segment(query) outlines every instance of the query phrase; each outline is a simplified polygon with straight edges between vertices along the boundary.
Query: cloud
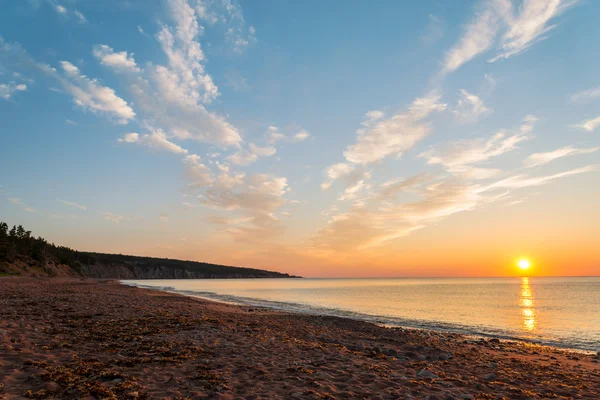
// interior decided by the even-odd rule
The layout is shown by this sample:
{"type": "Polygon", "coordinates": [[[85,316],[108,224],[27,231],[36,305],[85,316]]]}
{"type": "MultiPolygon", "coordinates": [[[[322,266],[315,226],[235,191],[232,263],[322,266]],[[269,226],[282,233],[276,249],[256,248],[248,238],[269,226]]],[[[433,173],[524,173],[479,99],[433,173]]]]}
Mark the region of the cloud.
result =
{"type": "Polygon", "coordinates": [[[18,198],[8,198],[8,202],[9,201],[14,204],[20,205],[23,204],[22,199],[18,198]]]}
{"type": "Polygon", "coordinates": [[[419,156],[427,159],[427,163],[431,165],[437,164],[442,165],[450,172],[459,175],[467,175],[464,177],[486,179],[495,175],[500,171],[480,168],[473,168],[470,164],[477,164],[511,151],[515,149],[520,142],[531,139],[530,134],[534,127],[537,120],[536,117],[530,115],[524,118],[523,124],[513,133],[509,134],[505,131],[500,131],[489,138],[481,138],[460,140],[444,145],[439,145],[431,147],[428,151],[421,153],[419,156]]]}
{"type": "Polygon", "coordinates": [[[1,84],[0,82],[0,98],[2,98],[6,100],[10,99],[14,93],[27,90],[27,86],[24,84],[16,84],[15,82],[11,82],[7,84],[1,84]]]}
{"type": "Polygon", "coordinates": [[[276,154],[276,149],[271,146],[263,147],[259,147],[253,143],[249,143],[248,149],[241,149],[232,155],[226,158],[234,164],[239,165],[246,166],[251,164],[258,160],[258,158],[263,157],[267,157],[276,154]]]}
{"type": "Polygon", "coordinates": [[[499,14],[503,14],[507,12],[510,5],[503,0],[493,0],[486,3],[476,14],[472,21],[465,27],[464,33],[457,43],[446,53],[443,65],[443,72],[451,72],[455,70],[478,55],[488,50],[493,44],[500,26],[501,20],[499,14]]]}
{"type": "Polygon", "coordinates": [[[577,103],[583,103],[598,99],[600,99],[600,86],[597,87],[577,92],[570,96],[570,101],[577,103]]]}
{"type": "Polygon", "coordinates": [[[513,176],[491,184],[486,187],[481,189],[480,192],[483,192],[494,189],[522,189],[520,188],[539,186],[545,184],[553,180],[569,176],[590,172],[595,172],[600,171],[600,165],[590,165],[584,167],[570,170],[551,175],[532,177],[521,175],[513,176]]]}
{"type": "Polygon", "coordinates": [[[425,45],[429,45],[442,39],[444,35],[444,24],[441,18],[431,14],[428,14],[428,23],[424,34],[420,37],[420,41],[425,45]]]}
{"type": "Polygon", "coordinates": [[[364,191],[368,191],[372,186],[366,182],[372,177],[371,172],[364,169],[364,167],[352,165],[345,163],[338,163],[328,167],[325,171],[325,179],[321,185],[322,190],[326,190],[330,188],[335,181],[341,181],[344,189],[342,193],[338,198],[339,201],[353,200],[357,199],[364,191]]]}
{"type": "Polygon", "coordinates": [[[118,215],[108,212],[99,212],[99,214],[101,214],[105,220],[110,221],[114,223],[119,223],[127,219],[124,216],[118,215]]]}
{"type": "Polygon", "coordinates": [[[494,62],[500,59],[507,59],[524,51],[536,43],[546,38],[548,33],[557,26],[548,23],[577,2],[577,0],[524,0],[518,12],[508,13],[504,15],[504,21],[507,26],[506,31],[501,38],[500,45],[499,54],[488,61],[494,62]]]}
{"type": "Polygon", "coordinates": [[[237,2],[229,0],[216,1],[206,0],[197,0],[192,2],[198,18],[209,25],[222,24],[227,27],[225,33],[225,40],[230,45],[233,52],[239,54],[243,53],[249,45],[256,42],[256,29],[252,26],[247,27],[241,7],[237,2]]]}
{"type": "Polygon", "coordinates": [[[157,37],[167,60],[167,65],[149,64],[143,71],[143,77],[131,77],[132,81],[130,87],[138,108],[147,116],[150,125],[160,127],[171,136],[181,139],[191,139],[210,143],[223,147],[233,146],[238,147],[242,140],[239,131],[224,118],[204,108],[219,96],[219,92],[211,77],[205,70],[204,65],[207,61],[197,38],[202,32],[195,10],[185,0],[171,0],[167,2],[170,19],[175,22],[174,26],[163,25],[157,37]]]}
{"type": "Polygon", "coordinates": [[[123,137],[118,139],[118,142],[123,143],[136,143],[139,139],[139,134],[137,133],[127,133],[123,135],[123,137]]]}
{"type": "Polygon", "coordinates": [[[74,202],[63,200],[57,200],[60,202],[68,206],[80,209],[81,210],[85,210],[88,208],[84,206],[76,203],[74,202]]]}
{"type": "Polygon", "coordinates": [[[496,54],[488,62],[494,62],[502,59],[506,59],[521,53],[536,43],[546,38],[548,34],[556,25],[549,25],[550,21],[560,15],[571,6],[575,4],[578,0],[522,0],[520,7],[515,7],[510,0],[491,0],[480,5],[473,20],[465,28],[464,33],[458,41],[446,54],[443,64],[443,72],[447,73],[455,70],[478,55],[488,51],[498,42],[498,48],[496,54]]]}
{"type": "Polygon", "coordinates": [[[165,131],[158,129],[149,134],[140,135],[137,133],[128,133],[123,136],[123,138],[118,139],[119,142],[132,143],[136,143],[158,150],[162,150],[178,154],[187,154],[188,150],[168,140],[165,131]]]}
{"type": "Polygon", "coordinates": [[[599,125],[600,127],[600,116],[595,118],[587,120],[578,125],[575,125],[575,127],[581,128],[589,132],[594,131],[599,125]]]}
{"type": "Polygon", "coordinates": [[[107,115],[112,118],[117,118],[117,122],[121,124],[126,124],[135,117],[135,113],[125,100],[116,95],[114,90],[108,87],[102,86],[96,79],[91,79],[80,73],[79,69],[71,63],[67,61],[61,61],[62,68],[67,78],[60,77],[55,69],[46,68],[46,71],[53,75],[62,83],[63,87],[73,98],[76,105],[96,113],[102,113],[107,115]]]}
{"type": "Polygon", "coordinates": [[[60,5],[56,5],[55,9],[57,13],[61,14],[65,14],[67,13],[67,9],[64,6],[60,5]]]}
{"type": "Polygon", "coordinates": [[[293,138],[294,141],[299,142],[304,141],[310,138],[311,136],[311,134],[307,131],[303,129],[302,130],[295,134],[293,138]]]}
{"type": "Polygon", "coordinates": [[[555,150],[550,152],[538,153],[531,154],[524,162],[525,167],[532,167],[542,165],[563,157],[586,154],[590,154],[599,151],[600,147],[586,148],[576,148],[572,146],[567,146],[555,150]]]}
{"type": "Polygon", "coordinates": [[[140,68],[138,68],[132,54],[128,54],[126,51],[116,52],[110,47],[106,45],[96,45],[93,50],[93,55],[104,65],[113,68],[118,71],[129,72],[140,72],[140,68]]]}
{"type": "Polygon", "coordinates": [[[87,19],[86,18],[80,11],[76,10],[74,10],[73,13],[76,17],[78,19],[79,23],[83,23],[81,24],[87,23],[87,19]]]}
{"type": "Polygon", "coordinates": [[[460,123],[473,123],[485,116],[493,112],[493,110],[485,106],[483,100],[477,96],[462,89],[460,89],[460,96],[456,107],[452,112],[460,123]]]}
{"type": "Polygon", "coordinates": [[[289,191],[286,177],[278,177],[268,174],[254,174],[248,176],[244,174],[233,174],[227,165],[219,165],[221,172],[215,182],[204,190],[199,197],[200,203],[213,209],[241,213],[241,217],[232,219],[220,219],[220,222],[229,225],[224,232],[231,236],[236,241],[248,242],[267,241],[279,236],[283,233],[284,228],[277,217],[273,213],[287,202],[284,197],[289,191]]]}
{"type": "Polygon", "coordinates": [[[600,171],[600,165],[591,165],[585,167],[566,171],[551,175],[533,177],[518,175],[497,181],[484,186],[469,184],[455,178],[438,179],[434,176],[421,174],[405,179],[393,180],[380,185],[366,201],[345,211],[333,214],[327,223],[311,240],[311,247],[315,250],[349,254],[353,251],[360,251],[376,247],[409,234],[455,214],[476,209],[501,199],[509,198],[510,191],[547,184],[557,179],[589,172],[600,171]],[[401,200],[398,196],[411,191],[410,199],[417,195],[417,200],[401,200]]]}
{"type": "Polygon", "coordinates": [[[187,155],[183,160],[184,166],[187,177],[192,181],[191,186],[195,188],[202,188],[207,186],[213,183],[214,179],[211,172],[208,167],[201,162],[201,157],[195,154],[187,155]]]}
{"type": "Polygon", "coordinates": [[[380,161],[390,155],[400,156],[404,152],[410,149],[418,142],[428,135],[430,131],[430,126],[420,121],[433,112],[439,112],[445,110],[447,104],[439,103],[440,95],[433,93],[422,98],[418,98],[408,107],[408,111],[396,114],[384,120],[381,112],[367,114],[366,119],[363,123],[363,128],[357,130],[357,139],[355,144],[348,146],[344,153],[346,160],[352,163],[363,165],[380,161]]]}
{"type": "Polygon", "coordinates": [[[267,128],[267,132],[265,134],[265,141],[269,144],[273,145],[280,141],[290,142],[295,143],[302,142],[312,137],[308,130],[302,129],[296,133],[289,136],[281,132],[277,126],[272,125],[267,128]]]}
{"type": "Polygon", "coordinates": [[[89,78],[82,74],[78,67],[67,61],[60,61],[62,72],[48,65],[37,62],[17,43],[6,43],[0,36],[0,54],[9,56],[5,59],[11,64],[19,68],[30,68],[42,72],[59,83],[65,92],[71,95],[75,104],[85,110],[105,115],[110,119],[114,119],[121,124],[125,124],[134,118],[136,114],[126,101],[119,97],[112,88],[101,85],[98,80],[89,78]]]}

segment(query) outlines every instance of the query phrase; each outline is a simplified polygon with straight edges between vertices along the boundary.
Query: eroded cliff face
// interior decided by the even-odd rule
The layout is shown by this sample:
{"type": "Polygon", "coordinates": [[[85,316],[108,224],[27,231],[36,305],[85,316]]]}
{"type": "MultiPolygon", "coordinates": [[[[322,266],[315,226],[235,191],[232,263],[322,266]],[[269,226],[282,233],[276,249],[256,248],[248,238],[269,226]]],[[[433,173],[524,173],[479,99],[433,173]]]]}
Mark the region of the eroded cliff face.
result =
{"type": "Polygon", "coordinates": [[[276,277],[274,273],[272,277],[267,274],[243,274],[237,273],[213,274],[161,266],[146,267],[138,265],[115,265],[95,264],[93,265],[85,265],[81,267],[81,274],[86,277],[92,278],[113,279],[210,279],[219,278],[223,279],[242,278],[255,278],[276,277]]]}
{"type": "Polygon", "coordinates": [[[53,261],[49,261],[43,266],[30,259],[22,258],[11,263],[4,263],[0,265],[0,275],[11,275],[35,277],[80,277],[104,279],[213,279],[217,278],[224,279],[249,278],[286,278],[291,276],[284,274],[262,270],[232,267],[173,260],[164,260],[166,265],[162,265],[160,259],[151,259],[127,256],[120,262],[107,262],[97,261],[93,263],[78,263],[75,267],[53,261]]]}

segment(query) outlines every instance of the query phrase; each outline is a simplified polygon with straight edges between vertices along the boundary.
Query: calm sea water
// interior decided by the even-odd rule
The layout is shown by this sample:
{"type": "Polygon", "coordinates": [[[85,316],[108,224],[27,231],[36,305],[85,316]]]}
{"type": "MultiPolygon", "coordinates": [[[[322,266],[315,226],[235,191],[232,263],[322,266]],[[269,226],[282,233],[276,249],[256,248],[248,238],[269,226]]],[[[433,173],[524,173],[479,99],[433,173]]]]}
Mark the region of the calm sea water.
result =
{"type": "Polygon", "coordinates": [[[123,283],[234,303],[275,308],[284,310],[349,317],[395,326],[432,329],[503,338],[523,340],[563,347],[600,352],[600,277],[588,278],[451,278],[387,279],[282,279],[204,280],[155,280],[123,281],[123,283]]]}

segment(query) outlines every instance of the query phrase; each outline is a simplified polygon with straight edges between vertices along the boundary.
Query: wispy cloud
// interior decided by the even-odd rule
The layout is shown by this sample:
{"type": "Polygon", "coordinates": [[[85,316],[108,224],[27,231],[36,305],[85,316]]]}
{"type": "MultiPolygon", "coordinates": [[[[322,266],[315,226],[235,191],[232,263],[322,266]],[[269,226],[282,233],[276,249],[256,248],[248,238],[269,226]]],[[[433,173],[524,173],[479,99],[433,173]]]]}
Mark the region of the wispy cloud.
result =
{"type": "Polygon", "coordinates": [[[127,219],[126,218],[126,217],[119,215],[114,214],[109,212],[99,212],[99,214],[101,214],[105,220],[110,221],[114,223],[119,223],[127,219]]]}
{"type": "Polygon", "coordinates": [[[497,54],[488,60],[492,62],[509,58],[521,53],[540,41],[546,38],[550,31],[557,26],[549,22],[561,15],[565,10],[575,4],[578,0],[523,0],[518,8],[509,0],[491,0],[480,4],[475,16],[471,22],[465,26],[464,33],[458,41],[446,54],[443,65],[443,72],[447,73],[455,70],[475,57],[490,50],[498,40],[497,54]]]}
{"type": "Polygon", "coordinates": [[[575,93],[570,96],[570,101],[577,103],[583,103],[598,99],[600,99],[600,86],[593,88],[589,89],[580,91],[575,93]]]}
{"type": "Polygon", "coordinates": [[[557,26],[549,22],[560,15],[567,9],[576,3],[578,0],[524,0],[519,9],[514,9],[509,13],[504,14],[504,21],[506,24],[506,31],[502,36],[500,42],[500,47],[497,55],[489,60],[492,62],[502,59],[507,59],[524,51],[536,43],[546,38],[548,33],[557,26]]]}
{"type": "Polygon", "coordinates": [[[28,88],[26,84],[18,84],[14,82],[10,82],[6,84],[0,83],[0,98],[5,99],[3,100],[8,100],[12,97],[14,93],[26,91],[28,88]]]}
{"type": "Polygon", "coordinates": [[[179,154],[187,154],[188,150],[174,143],[168,139],[166,134],[162,129],[158,129],[150,133],[141,135],[135,132],[123,134],[123,137],[118,139],[118,142],[125,143],[135,143],[157,150],[161,150],[179,154]]]}
{"type": "Polygon", "coordinates": [[[87,208],[87,207],[71,201],[62,200],[58,200],[59,202],[71,207],[77,208],[81,210],[86,210],[87,208]]]}
{"type": "Polygon", "coordinates": [[[476,95],[468,92],[463,89],[459,89],[460,97],[456,107],[452,112],[460,123],[474,123],[493,112],[492,108],[486,107],[482,99],[476,95]]]}
{"type": "Polygon", "coordinates": [[[267,157],[272,156],[277,153],[275,147],[270,146],[264,147],[259,147],[253,143],[249,143],[247,150],[243,148],[238,151],[232,155],[228,157],[228,160],[232,162],[233,164],[246,166],[251,164],[257,161],[261,157],[267,157]]]}
{"type": "Polygon", "coordinates": [[[526,117],[522,125],[517,129],[511,133],[505,131],[501,131],[495,134],[490,138],[486,138],[466,139],[455,141],[445,145],[438,145],[434,146],[427,151],[420,154],[420,157],[427,159],[427,163],[431,165],[439,164],[444,166],[450,172],[459,175],[468,175],[466,177],[486,179],[495,175],[499,172],[498,170],[478,168],[473,169],[472,164],[478,164],[516,149],[519,143],[532,138],[530,134],[535,125],[537,118],[531,115],[526,117]]]}
{"type": "Polygon", "coordinates": [[[439,102],[441,95],[433,93],[421,98],[417,98],[409,107],[407,111],[395,114],[386,119],[382,112],[367,114],[366,120],[362,123],[363,127],[357,131],[357,138],[356,143],[348,146],[344,153],[346,160],[352,163],[363,165],[379,161],[391,155],[398,156],[410,149],[418,142],[428,135],[430,131],[430,125],[421,121],[433,112],[439,112],[446,109],[446,104],[439,102]]]}
{"type": "Polygon", "coordinates": [[[584,121],[581,123],[573,126],[575,127],[583,129],[589,132],[591,132],[595,130],[599,125],[600,127],[600,116],[595,118],[584,121]]]}
{"type": "Polygon", "coordinates": [[[135,117],[135,113],[125,100],[116,95],[115,91],[109,87],[103,86],[96,80],[87,77],[80,72],[79,68],[67,61],[61,61],[61,66],[65,74],[66,78],[60,76],[56,70],[50,67],[44,68],[48,73],[52,75],[62,83],[63,87],[73,98],[75,104],[85,109],[93,112],[106,114],[107,116],[116,118],[118,123],[122,124],[126,124],[135,117]]]}
{"type": "Polygon", "coordinates": [[[584,148],[576,148],[572,146],[567,146],[555,150],[550,152],[538,153],[531,154],[524,162],[525,167],[532,167],[541,165],[546,164],[560,158],[578,155],[589,154],[599,151],[600,147],[584,148]]]}

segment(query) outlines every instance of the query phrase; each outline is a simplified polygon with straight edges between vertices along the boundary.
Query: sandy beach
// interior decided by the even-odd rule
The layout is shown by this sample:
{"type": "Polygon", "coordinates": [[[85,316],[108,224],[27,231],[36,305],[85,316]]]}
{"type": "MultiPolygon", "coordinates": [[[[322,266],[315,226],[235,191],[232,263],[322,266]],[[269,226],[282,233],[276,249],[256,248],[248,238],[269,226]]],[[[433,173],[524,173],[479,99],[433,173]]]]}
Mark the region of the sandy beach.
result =
{"type": "Polygon", "coordinates": [[[0,278],[0,399],[37,398],[94,399],[204,399],[288,399],[292,398],[325,399],[457,399],[600,398],[600,360],[597,355],[576,353],[550,347],[500,341],[496,339],[475,339],[455,334],[382,327],[363,322],[339,318],[294,314],[223,304],[156,291],[125,286],[115,281],[17,278],[0,278]]]}

